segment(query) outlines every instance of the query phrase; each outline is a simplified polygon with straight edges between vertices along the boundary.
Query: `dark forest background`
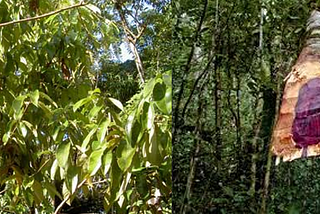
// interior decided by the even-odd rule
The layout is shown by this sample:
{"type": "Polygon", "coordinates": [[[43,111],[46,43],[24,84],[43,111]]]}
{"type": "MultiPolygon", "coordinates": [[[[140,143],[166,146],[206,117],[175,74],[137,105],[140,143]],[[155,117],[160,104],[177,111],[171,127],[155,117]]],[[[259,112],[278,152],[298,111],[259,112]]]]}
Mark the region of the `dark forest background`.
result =
{"type": "Polygon", "coordinates": [[[285,78],[294,64],[304,44],[307,20],[312,10],[317,7],[317,2],[290,0],[275,1],[259,0],[246,1],[201,0],[196,3],[190,0],[173,1],[173,42],[175,48],[173,52],[173,165],[173,213],[320,213],[319,193],[320,189],[320,163],[319,158],[300,159],[275,166],[275,158],[269,151],[271,134],[280,104],[285,78]]]}

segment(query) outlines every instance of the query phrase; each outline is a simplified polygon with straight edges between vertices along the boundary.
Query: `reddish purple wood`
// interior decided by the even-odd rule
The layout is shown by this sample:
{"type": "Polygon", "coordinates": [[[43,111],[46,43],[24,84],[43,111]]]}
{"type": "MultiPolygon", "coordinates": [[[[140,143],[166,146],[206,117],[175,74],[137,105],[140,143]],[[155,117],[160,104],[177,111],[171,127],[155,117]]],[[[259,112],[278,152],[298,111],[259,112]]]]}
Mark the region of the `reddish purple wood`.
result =
{"type": "Polygon", "coordinates": [[[306,83],[300,90],[299,93],[297,104],[295,108],[295,117],[292,128],[293,139],[296,143],[296,147],[305,148],[310,145],[316,144],[320,142],[320,78],[314,78],[306,83]]]}

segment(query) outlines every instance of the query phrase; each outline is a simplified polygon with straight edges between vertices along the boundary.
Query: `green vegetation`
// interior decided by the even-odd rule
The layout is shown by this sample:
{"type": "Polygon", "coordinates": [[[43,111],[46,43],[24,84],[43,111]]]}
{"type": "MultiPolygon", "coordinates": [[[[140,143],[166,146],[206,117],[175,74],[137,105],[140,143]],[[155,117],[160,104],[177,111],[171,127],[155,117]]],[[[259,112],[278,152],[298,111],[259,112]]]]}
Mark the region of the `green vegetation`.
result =
{"type": "Polygon", "coordinates": [[[312,11],[319,4],[314,1],[266,1],[239,1],[201,0],[195,6],[194,1],[173,1],[173,41],[175,45],[173,64],[173,172],[173,213],[318,213],[320,210],[316,192],[319,191],[319,158],[298,159],[291,163],[281,163],[275,167],[275,158],[270,155],[269,149],[274,120],[278,111],[283,88],[283,80],[290,71],[303,46],[307,21],[312,11]]]}
{"type": "Polygon", "coordinates": [[[171,213],[171,86],[171,74],[169,62],[171,28],[170,23],[170,5],[165,1],[86,1],[78,3],[72,1],[32,0],[28,1],[2,0],[0,6],[0,213],[57,213],[61,211],[70,213],[81,212],[128,213],[155,213],[161,209],[163,213],[171,213]],[[135,59],[124,62],[114,59],[121,54],[120,45],[127,41],[135,59]],[[157,24],[159,19],[163,20],[162,25],[157,24]]]}

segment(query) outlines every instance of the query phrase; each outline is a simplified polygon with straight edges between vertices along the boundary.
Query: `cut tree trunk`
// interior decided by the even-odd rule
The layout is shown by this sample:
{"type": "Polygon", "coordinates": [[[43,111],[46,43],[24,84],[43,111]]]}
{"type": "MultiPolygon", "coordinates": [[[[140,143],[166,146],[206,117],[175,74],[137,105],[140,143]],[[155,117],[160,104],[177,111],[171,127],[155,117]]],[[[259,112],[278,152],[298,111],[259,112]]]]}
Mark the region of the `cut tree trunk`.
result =
{"type": "Polygon", "coordinates": [[[283,159],[283,161],[290,161],[302,157],[316,156],[320,154],[320,85],[317,83],[320,83],[320,38],[319,34],[320,26],[320,12],[316,10],[312,12],[307,24],[307,31],[308,35],[305,46],[300,54],[295,66],[293,66],[292,70],[286,79],[286,83],[279,114],[279,117],[273,133],[272,142],[272,150],[274,154],[283,159]]]}

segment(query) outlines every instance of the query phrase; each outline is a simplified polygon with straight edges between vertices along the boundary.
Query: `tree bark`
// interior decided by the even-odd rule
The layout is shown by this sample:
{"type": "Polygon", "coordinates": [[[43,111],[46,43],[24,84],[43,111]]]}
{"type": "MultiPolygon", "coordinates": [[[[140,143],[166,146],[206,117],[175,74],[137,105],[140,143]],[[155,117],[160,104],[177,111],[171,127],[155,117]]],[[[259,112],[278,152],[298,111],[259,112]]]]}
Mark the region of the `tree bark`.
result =
{"type": "Polygon", "coordinates": [[[202,27],[206,14],[208,4],[208,0],[205,0],[204,3],[204,8],[203,8],[199,23],[196,30],[195,35],[193,39],[193,43],[190,52],[189,51],[187,62],[181,78],[181,83],[179,88],[179,92],[176,101],[175,108],[173,112],[173,129],[172,142],[174,145],[177,132],[178,128],[181,124],[182,121],[183,123],[183,118],[181,118],[179,112],[180,110],[181,100],[183,96],[185,87],[185,83],[190,72],[191,66],[192,68],[192,63],[191,63],[194,56],[194,55],[196,44],[199,38],[202,27]]]}
{"type": "MultiPolygon", "coordinates": [[[[304,148],[297,146],[293,135],[294,121],[296,118],[296,109],[298,102],[299,94],[309,81],[315,80],[320,77],[320,65],[319,61],[320,57],[320,38],[318,32],[320,28],[320,12],[316,10],[312,12],[307,24],[307,34],[308,36],[304,48],[303,48],[295,65],[289,75],[285,78],[286,84],[282,100],[282,104],[280,109],[279,116],[276,126],[273,132],[272,145],[272,150],[275,155],[283,158],[283,161],[290,161],[305,156],[316,156],[320,155],[320,144],[305,145],[304,148]]],[[[306,108],[302,110],[307,112],[311,109],[306,108]]],[[[309,135],[304,137],[310,137],[309,135]]]]}
{"type": "Polygon", "coordinates": [[[261,128],[261,121],[258,121],[255,127],[254,128],[255,132],[252,144],[253,150],[253,152],[251,156],[251,185],[249,191],[250,196],[253,197],[255,196],[256,190],[256,181],[257,165],[257,161],[258,155],[256,149],[257,151],[257,142],[259,138],[259,132],[261,128]]]}
{"type": "MultiPolygon", "coordinates": [[[[264,181],[263,191],[261,207],[261,214],[263,214],[267,213],[267,202],[269,190],[270,180],[271,169],[272,163],[272,157],[271,142],[268,147],[268,154],[266,167],[266,171],[264,181]]],[[[281,93],[280,92],[281,88],[281,84],[280,79],[278,74],[277,77],[277,90],[276,94],[277,94],[276,98],[275,111],[275,121],[278,117],[278,115],[280,103],[280,97],[281,93]]],[[[274,123],[273,128],[275,128],[275,124],[274,123]]]]}
{"type": "Polygon", "coordinates": [[[222,116],[221,113],[221,79],[220,72],[219,68],[216,68],[215,71],[215,86],[214,93],[215,113],[215,134],[214,134],[216,141],[216,150],[215,148],[216,153],[215,156],[217,157],[218,163],[217,170],[219,174],[220,170],[220,166],[222,158],[221,155],[222,140],[221,135],[222,116]]]}
{"type": "Polygon", "coordinates": [[[196,165],[198,161],[199,158],[197,157],[200,150],[200,140],[196,140],[196,142],[194,154],[191,158],[190,163],[190,171],[188,175],[186,187],[186,190],[184,196],[184,201],[180,212],[181,214],[185,214],[187,213],[189,209],[189,205],[191,196],[191,190],[195,174],[196,169],[196,165]]]}
{"type": "Polygon", "coordinates": [[[143,33],[146,27],[146,25],[138,26],[138,34],[134,34],[130,29],[129,25],[125,16],[125,14],[122,8],[122,4],[117,1],[114,1],[116,10],[118,11],[121,20],[121,24],[124,30],[126,37],[127,40],[129,44],[129,46],[134,56],[134,58],[136,66],[141,82],[143,83],[145,82],[144,77],[145,73],[142,60],[141,59],[140,55],[136,46],[138,40],[139,40],[143,33]]]}
{"type": "Polygon", "coordinates": [[[184,196],[184,201],[180,211],[181,214],[185,214],[187,213],[189,209],[189,205],[192,192],[191,190],[196,170],[197,163],[199,159],[198,155],[200,151],[200,145],[201,141],[199,138],[201,128],[202,130],[202,125],[200,121],[201,116],[202,118],[203,107],[201,93],[202,93],[202,89],[200,89],[199,92],[199,102],[197,118],[196,126],[195,131],[195,137],[194,144],[195,144],[193,153],[190,160],[190,171],[188,175],[186,187],[186,190],[184,196]]]}

